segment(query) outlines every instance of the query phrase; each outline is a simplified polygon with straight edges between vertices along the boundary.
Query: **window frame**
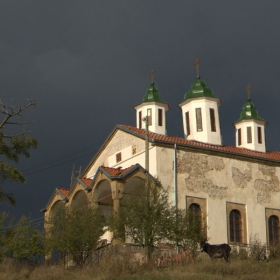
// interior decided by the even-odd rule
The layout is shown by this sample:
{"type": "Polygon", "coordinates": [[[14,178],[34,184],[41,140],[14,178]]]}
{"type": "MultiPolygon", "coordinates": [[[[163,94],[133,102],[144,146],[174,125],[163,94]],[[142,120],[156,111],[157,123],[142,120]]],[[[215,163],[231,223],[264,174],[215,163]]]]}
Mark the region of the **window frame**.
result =
{"type": "Polygon", "coordinates": [[[272,216],[274,216],[278,218],[278,244],[280,244],[280,209],[266,208],[265,209],[266,230],[266,237],[268,246],[272,246],[272,247],[277,244],[272,244],[271,240],[270,239],[269,218],[272,216]]]}
{"type": "Polygon", "coordinates": [[[247,225],[246,227],[247,222],[246,205],[232,202],[226,202],[226,206],[227,224],[227,229],[228,243],[231,244],[247,244],[248,237],[247,234],[247,225]],[[240,222],[239,224],[241,227],[239,231],[241,233],[240,240],[241,241],[231,241],[230,230],[230,214],[232,210],[236,210],[239,211],[240,215],[240,222]]]}
{"type": "Polygon", "coordinates": [[[268,219],[268,229],[269,237],[268,235],[269,242],[269,246],[274,246],[279,244],[279,217],[276,215],[270,215],[268,219]],[[276,223],[276,224],[274,223],[275,221],[276,223]]]}

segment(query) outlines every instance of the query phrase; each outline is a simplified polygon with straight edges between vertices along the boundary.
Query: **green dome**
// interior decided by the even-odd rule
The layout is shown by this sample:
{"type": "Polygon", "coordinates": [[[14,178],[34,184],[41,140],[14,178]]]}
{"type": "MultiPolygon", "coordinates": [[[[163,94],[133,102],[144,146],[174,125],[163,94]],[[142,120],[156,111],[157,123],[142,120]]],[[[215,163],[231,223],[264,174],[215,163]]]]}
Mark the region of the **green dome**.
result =
{"type": "Polygon", "coordinates": [[[240,117],[235,123],[240,121],[245,120],[253,119],[263,121],[267,123],[267,121],[259,117],[258,113],[254,105],[251,101],[251,99],[248,99],[244,106],[243,105],[243,109],[240,115],[240,117]]]}
{"type": "Polygon", "coordinates": [[[154,83],[151,83],[150,87],[147,89],[146,94],[143,99],[142,102],[155,102],[166,103],[167,105],[167,102],[163,101],[160,96],[158,92],[158,90],[155,86],[154,83]]]}
{"type": "Polygon", "coordinates": [[[200,76],[197,76],[196,81],[191,85],[191,89],[185,94],[184,99],[185,100],[191,98],[204,97],[208,97],[217,98],[213,93],[211,89],[207,87],[206,88],[206,83],[200,79],[200,76]]]}

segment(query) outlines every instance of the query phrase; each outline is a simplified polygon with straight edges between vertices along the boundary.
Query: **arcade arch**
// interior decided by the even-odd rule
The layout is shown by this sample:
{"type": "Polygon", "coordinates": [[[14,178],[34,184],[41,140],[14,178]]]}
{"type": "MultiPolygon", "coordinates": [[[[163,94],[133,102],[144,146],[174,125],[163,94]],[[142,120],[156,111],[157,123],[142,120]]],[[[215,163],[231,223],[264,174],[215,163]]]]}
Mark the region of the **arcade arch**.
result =
{"type": "Polygon", "coordinates": [[[76,192],[73,197],[71,203],[71,207],[75,208],[76,209],[83,207],[88,205],[88,199],[86,194],[85,191],[81,190],[80,190],[76,192]]]}

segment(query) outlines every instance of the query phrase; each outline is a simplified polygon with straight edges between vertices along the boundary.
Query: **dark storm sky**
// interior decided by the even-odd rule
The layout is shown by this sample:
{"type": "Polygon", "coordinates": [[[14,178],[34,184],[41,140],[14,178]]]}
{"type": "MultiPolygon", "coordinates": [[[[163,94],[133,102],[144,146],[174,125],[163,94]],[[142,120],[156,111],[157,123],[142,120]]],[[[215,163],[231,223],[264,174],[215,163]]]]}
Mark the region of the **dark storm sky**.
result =
{"type": "Polygon", "coordinates": [[[36,219],[44,216],[39,210],[44,208],[56,187],[69,188],[72,166],[85,168],[117,123],[135,126],[135,113],[133,106],[140,103],[150,82],[149,72],[152,66],[156,71],[154,79],[162,99],[168,102],[171,108],[167,115],[169,135],[183,136],[181,114],[178,106],[196,76],[193,65],[196,54],[201,59],[200,76],[221,100],[220,119],[224,145],[234,145],[234,128],[231,124],[237,119],[247,98],[246,88],[249,81],[252,87],[251,97],[261,117],[269,122],[266,132],[267,150],[280,150],[279,104],[280,98],[280,34],[279,1],[238,0],[234,1],[141,0],[59,1],[0,1],[0,81],[1,97],[8,105],[14,100],[19,104],[24,104],[26,98],[36,99],[38,105],[24,113],[24,120],[40,120],[28,128],[39,142],[38,150],[33,151],[30,159],[22,158],[17,167],[26,174],[28,181],[27,185],[5,183],[5,189],[14,193],[17,199],[17,207],[1,207],[17,217],[24,214],[36,219]]]}

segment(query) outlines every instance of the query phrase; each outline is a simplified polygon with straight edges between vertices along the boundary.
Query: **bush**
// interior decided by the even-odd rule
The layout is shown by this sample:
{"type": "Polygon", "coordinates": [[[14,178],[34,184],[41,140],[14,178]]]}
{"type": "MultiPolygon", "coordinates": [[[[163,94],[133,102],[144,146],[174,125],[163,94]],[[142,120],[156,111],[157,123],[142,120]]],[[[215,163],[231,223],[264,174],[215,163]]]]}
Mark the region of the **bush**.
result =
{"type": "Polygon", "coordinates": [[[274,259],[280,259],[280,244],[275,244],[277,245],[270,246],[269,249],[269,258],[274,259]]]}
{"type": "Polygon", "coordinates": [[[263,261],[267,259],[267,245],[264,243],[262,243],[259,237],[259,234],[252,234],[250,235],[249,248],[249,255],[253,260],[262,261],[263,261]]]}

